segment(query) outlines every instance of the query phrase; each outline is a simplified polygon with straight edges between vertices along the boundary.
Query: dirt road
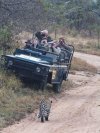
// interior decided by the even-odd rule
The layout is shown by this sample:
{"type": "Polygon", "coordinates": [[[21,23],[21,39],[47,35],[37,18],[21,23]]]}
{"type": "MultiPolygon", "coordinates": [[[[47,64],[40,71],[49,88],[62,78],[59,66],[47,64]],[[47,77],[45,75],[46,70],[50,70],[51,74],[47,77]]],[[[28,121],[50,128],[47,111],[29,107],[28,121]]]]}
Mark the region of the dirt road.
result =
{"type": "MultiPolygon", "coordinates": [[[[100,133],[100,75],[98,74],[94,76],[92,75],[81,73],[77,73],[77,75],[73,75],[68,78],[71,78],[73,80],[80,81],[78,82],[83,83],[82,86],[77,87],[66,91],[60,99],[57,99],[56,103],[54,100],[53,104],[50,117],[48,122],[42,123],[41,124],[40,120],[34,119],[34,114],[33,114],[29,116],[18,124],[16,124],[7,128],[2,131],[2,133],[100,133]]],[[[83,59],[90,63],[94,64],[99,70],[100,66],[100,57],[83,54],[77,53],[75,53],[75,56],[83,59]]]]}

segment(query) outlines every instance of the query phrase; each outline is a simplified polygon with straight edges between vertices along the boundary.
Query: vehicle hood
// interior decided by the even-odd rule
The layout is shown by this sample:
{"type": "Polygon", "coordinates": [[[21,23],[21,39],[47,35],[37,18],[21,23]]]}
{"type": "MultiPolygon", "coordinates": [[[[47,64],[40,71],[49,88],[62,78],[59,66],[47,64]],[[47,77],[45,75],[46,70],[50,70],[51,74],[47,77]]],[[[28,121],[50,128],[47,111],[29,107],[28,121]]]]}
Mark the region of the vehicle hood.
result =
{"type": "Polygon", "coordinates": [[[21,60],[32,62],[44,64],[50,64],[50,62],[44,59],[42,59],[39,57],[35,57],[22,54],[18,55],[9,55],[7,56],[12,57],[18,59],[23,59],[21,60]]]}

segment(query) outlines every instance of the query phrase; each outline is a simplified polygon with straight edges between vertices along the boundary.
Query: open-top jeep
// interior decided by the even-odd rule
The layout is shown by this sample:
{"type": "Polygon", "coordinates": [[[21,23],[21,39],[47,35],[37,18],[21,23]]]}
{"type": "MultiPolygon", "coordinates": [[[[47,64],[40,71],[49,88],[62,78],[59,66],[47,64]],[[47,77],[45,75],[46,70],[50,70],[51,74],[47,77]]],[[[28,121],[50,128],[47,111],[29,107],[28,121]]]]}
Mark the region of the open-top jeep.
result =
{"type": "Polygon", "coordinates": [[[62,81],[67,79],[69,71],[71,64],[72,56],[73,58],[74,49],[72,45],[70,45],[69,44],[68,49],[61,49],[61,53],[58,55],[52,52],[48,52],[42,49],[37,49],[37,48],[32,50],[28,49],[16,49],[14,53],[11,55],[6,55],[4,56],[5,62],[5,68],[12,71],[21,77],[27,79],[31,79],[38,82],[40,84],[40,88],[42,88],[46,87],[47,83],[52,84],[54,89],[56,92],[60,92],[61,91],[61,87],[62,81]]]}

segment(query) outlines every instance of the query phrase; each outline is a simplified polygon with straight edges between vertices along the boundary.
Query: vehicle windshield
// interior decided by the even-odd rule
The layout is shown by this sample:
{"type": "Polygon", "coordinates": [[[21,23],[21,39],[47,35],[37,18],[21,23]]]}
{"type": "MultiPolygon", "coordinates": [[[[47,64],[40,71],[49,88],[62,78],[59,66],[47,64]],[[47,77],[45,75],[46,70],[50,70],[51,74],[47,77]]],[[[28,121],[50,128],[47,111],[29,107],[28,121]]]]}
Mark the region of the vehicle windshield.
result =
{"type": "Polygon", "coordinates": [[[34,56],[35,57],[35,61],[34,59],[35,62],[37,57],[37,61],[39,59],[41,59],[42,63],[44,60],[44,63],[48,62],[48,64],[52,64],[57,62],[58,56],[57,54],[50,52],[44,51],[46,50],[36,49],[32,50],[26,49],[16,49],[16,52],[15,50],[14,55],[17,55],[22,58],[23,57],[25,57],[25,59],[27,55],[27,60],[29,59],[30,61],[30,56],[32,60],[34,56]],[[26,56],[22,56],[25,55],[26,55],[26,56]]]}
{"type": "Polygon", "coordinates": [[[53,60],[51,61],[54,63],[56,63],[59,55],[58,55],[53,52],[46,51],[42,49],[39,49],[35,48],[34,51],[37,52],[41,53],[41,57],[49,58],[53,60]]]}

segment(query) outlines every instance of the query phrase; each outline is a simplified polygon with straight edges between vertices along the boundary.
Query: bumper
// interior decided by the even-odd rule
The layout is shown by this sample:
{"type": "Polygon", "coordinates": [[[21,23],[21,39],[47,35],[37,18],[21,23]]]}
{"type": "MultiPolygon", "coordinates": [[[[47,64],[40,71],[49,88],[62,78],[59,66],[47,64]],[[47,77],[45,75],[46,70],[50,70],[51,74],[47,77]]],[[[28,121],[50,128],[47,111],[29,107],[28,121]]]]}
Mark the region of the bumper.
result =
{"type": "Polygon", "coordinates": [[[46,74],[35,72],[30,69],[26,68],[23,68],[14,66],[10,68],[9,69],[13,71],[14,71],[14,73],[21,77],[30,79],[35,80],[37,80],[41,82],[42,80],[42,82],[47,81],[48,74],[46,72],[46,74]]]}

